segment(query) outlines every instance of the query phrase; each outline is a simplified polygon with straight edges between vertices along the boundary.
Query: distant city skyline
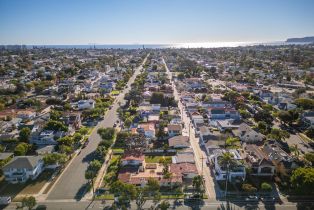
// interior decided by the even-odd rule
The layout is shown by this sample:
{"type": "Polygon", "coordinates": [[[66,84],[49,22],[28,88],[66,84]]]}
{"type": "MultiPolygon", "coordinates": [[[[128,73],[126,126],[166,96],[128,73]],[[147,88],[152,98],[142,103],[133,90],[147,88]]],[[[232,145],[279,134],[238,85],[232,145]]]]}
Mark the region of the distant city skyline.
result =
{"type": "Polygon", "coordinates": [[[108,0],[93,0],[89,1],[81,0],[53,0],[49,1],[35,0],[22,1],[18,0],[0,0],[0,44],[55,45],[93,44],[164,44],[187,43],[216,42],[263,42],[282,41],[292,37],[314,36],[314,0],[309,0],[212,0],[108,0]]]}

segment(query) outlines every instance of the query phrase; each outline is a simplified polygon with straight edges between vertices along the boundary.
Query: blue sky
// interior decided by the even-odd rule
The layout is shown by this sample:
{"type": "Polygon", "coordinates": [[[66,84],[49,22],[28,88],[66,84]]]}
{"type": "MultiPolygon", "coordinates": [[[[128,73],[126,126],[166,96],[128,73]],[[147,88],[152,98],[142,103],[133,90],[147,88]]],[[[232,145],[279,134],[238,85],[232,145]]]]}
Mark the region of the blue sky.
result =
{"type": "Polygon", "coordinates": [[[126,44],[143,43],[147,44],[200,42],[275,41],[284,40],[289,37],[314,36],[314,0],[0,0],[0,44],[86,44],[90,43],[105,44],[126,44]]]}

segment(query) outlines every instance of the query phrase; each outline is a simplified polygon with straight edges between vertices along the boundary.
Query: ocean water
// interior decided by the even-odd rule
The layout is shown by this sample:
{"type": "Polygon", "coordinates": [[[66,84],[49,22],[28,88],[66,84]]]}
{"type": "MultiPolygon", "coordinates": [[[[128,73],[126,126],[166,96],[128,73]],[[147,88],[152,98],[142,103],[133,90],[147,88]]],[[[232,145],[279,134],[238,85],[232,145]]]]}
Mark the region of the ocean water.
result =
{"type": "Polygon", "coordinates": [[[306,42],[302,43],[300,42],[296,43],[290,42],[279,41],[277,42],[212,42],[192,43],[188,43],[166,44],[122,44],[104,45],[100,44],[92,45],[40,45],[27,45],[27,48],[33,48],[34,46],[39,47],[51,48],[62,49],[94,49],[92,48],[101,49],[144,49],[142,48],[151,49],[155,49],[178,48],[214,48],[229,47],[250,46],[263,45],[268,46],[291,45],[311,44],[306,42]]]}

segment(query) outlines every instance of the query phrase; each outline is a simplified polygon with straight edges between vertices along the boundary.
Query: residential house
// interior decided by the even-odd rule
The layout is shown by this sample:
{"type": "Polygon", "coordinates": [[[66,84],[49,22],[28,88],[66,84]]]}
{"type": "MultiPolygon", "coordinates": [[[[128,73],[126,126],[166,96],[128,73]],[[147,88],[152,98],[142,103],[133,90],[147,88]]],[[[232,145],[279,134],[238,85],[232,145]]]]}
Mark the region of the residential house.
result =
{"type": "Polygon", "coordinates": [[[243,159],[242,158],[238,151],[234,149],[228,150],[221,149],[218,149],[214,150],[212,155],[209,156],[209,160],[213,165],[215,173],[215,176],[216,180],[225,180],[228,178],[229,182],[230,181],[239,181],[241,182],[245,180],[246,176],[246,173],[245,166],[239,161],[243,159]],[[222,157],[224,153],[229,152],[232,156],[234,160],[234,164],[228,166],[221,163],[222,157]],[[228,173],[228,177],[227,176],[228,173]]]}
{"type": "Polygon", "coordinates": [[[77,106],[79,110],[89,109],[93,109],[95,106],[95,101],[92,99],[88,99],[90,100],[82,100],[78,101],[77,106]]]}
{"type": "Polygon", "coordinates": [[[53,145],[48,145],[46,146],[41,147],[37,149],[36,150],[36,154],[39,155],[51,154],[51,153],[55,152],[55,146],[53,145]]]}
{"type": "Polygon", "coordinates": [[[147,138],[155,138],[156,133],[155,124],[153,123],[142,123],[138,125],[137,132],[140,133],[145,134],[143,135],[147,138]]]}
{"type": "Polygon", "coordinates": [[[188,148],[182,151],[180,151],[174,156],[172,156],[172,163],[195,163],[194,154],[193,150],[191,149],[193,148],[188,148]]]}
{"type": "Polygon", "coordinates": [[[244,146],[245,156],[245,160],[248,165],[252,170],[251,175],[258,176],[268,177],[272,177],[275,173],[275,166],[272,161],[263,150],[256,145],[252,144],[245,144],[244,146]]]}
{"type": "Polygon", "coordinates": [[[199,128],[200,127],[204,125],[204,120],[203,116],[197,113],[192,113],[191,116],[191,120],[196,129],[198,130],[199,128]]]}
{"type": "Polygon", "coordinates": [[[155,112],[160,112],[161,105],[159,104],[152,104],[151,107],[152,107],[152,111],[155,112]]]}
{"type": "Polygon", "coordinates": [[[193,178],[198,175],[198,172],[195,163],[190,163],[187,162],[183,163],[174,163],[170,165],[170,173],[175,174],[173,175],[178,176],[182,178],[183,183],[188,184],[192,183],[193,178]]]}
{"type": "Polygon", "coordinates": [[[35,118],[36,116],[36,112],[29,110],[21,110],[17,112],[17,117],[22,119],[25,120],[30,120],[35,118]]]}
{"type": "Polygon", "coordinates": [[[6,164],[2,169],[5,177],[5,180],[12,183],[16,183],[25,182],[30,179],[33,180],[37,178],[40,175],[44,168],[44,163],[41,156],[19,156],[15,157],[6,164]]]}
{"type": "Polygon", "coordinates": [[[239,127],[239,125],[235,124],[233,124],[233,121],[229,120],[217,120],[216,123],[217,128],[222,132],[223,132],[227,130],[231,130],[238,129],[239,127]]]}
{"type": "Polygon", "coordinates": [[[78,130],[81,126],[81,114],[79,113],[69,113],[64,115],[66,116],[64,117],[62,117],[62,119],[65,125],[69,127],[68,128],[70,132],[71,133],[72,133],[76,130],[78,130]]]}
{"type": "Polygon", "coordinates": [[[212,139],[212,134],[210,130],[207,126],[201,126],[199,129],[199,135],[202,146],[203,144],[212,139]]]}
{"type": "Polygon", "coordinates": [[[301,119],[305,127],[313,127],[314,125],[314,111],[308,111],[304,112],[301,116],[301,119]]]}
{"type": "Polygon", "coordinates": [[[124,166],[136,166],[138,167],[143,165],[145,158],[145,157],[141,152],[137,152],[137,151],[135,152],[125,152],[122,158],[121,159],[121,165],[124,166]]]}
{"type": "Polygon", "coordinates": [[[168,136],[171,137],[172,137],[176,136],[181,135],[182,131],[182,126],[179,124],[168,124],[167,128],[168,132],[168,136]]]}
{"type": "Polygon", "coordinates": [[[262,142],[265,138],[266,137],[262,134],[258,132],[253,129],[248,125],[245,123],[241,123],[243,124],[240,124],[238,129],[232,130],[232,132],[234,136],[239,138],[242,142],[251,143],[255,143],[262,142]]]}
{"type": "Polygon", "coordinates": [[[180,136],[175,136],[169,139],[168,140],[169,147],[176,149],[185,148],[191,147],[190,146],[189,138],[190,137],[186,136],[178,135],[180,136]]]}
{"type": "Polygon", "coordinates": [[[292,171],[302,165],[298,160],[292,157],[283,150],[279,145],[279,144],[274,141],[270,141],[266,143],[265,143],[263,147],[263,150],[276,167],[276,172],[277,172],[282,176],[290,176],[292,171]]]}
{"type": "Polygon", "coordinates": [[[41,145],[56,145],[58,144],[56,140],[54,140],[58,138],[56,137],[55,136],[55,132],[51,130],[42,130],[44,131],[40,132],[39,136],[33,136],[35,137],[31,138],[31,142],[32,144],[41,145]]]}
{"type": "Polygon", "coordinates": [[[147,183],[149,179],[153,179],[157,180],[161,187],[162,186],[170,186],[181,185],[183,181],[182,178],[182,174],[178,175],[173,173],[171,177],[172,178],[166,179],[163,177],[163,172],[164,168],[163,164],[155,163],[145,163],[145,161],[144,161],[142,166],[138,167],[123,167],[119,170],[118,179],[123,182],[125,183],[132,184],[137,186],[144,187],[147,183]]]}
{"type": "Polygon", "coordinates": [[[208,118],[214,120],[223,119],[221,120],[228,119],[232,119],[236,120],[240,119],[240,116],[238,112],[233,108],[215,108],[211,107],[207,109],[208,114],[208,118]]]}

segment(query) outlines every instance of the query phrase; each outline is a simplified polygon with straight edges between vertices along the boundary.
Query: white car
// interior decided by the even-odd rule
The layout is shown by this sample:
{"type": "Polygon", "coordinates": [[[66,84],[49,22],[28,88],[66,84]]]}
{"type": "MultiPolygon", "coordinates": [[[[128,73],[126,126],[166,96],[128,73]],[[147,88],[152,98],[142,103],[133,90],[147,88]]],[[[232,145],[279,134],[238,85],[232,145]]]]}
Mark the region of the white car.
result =
{"type": "Polygon", "coordinates": [[[0,197],[0,205],[7,205],[11,203],[11,197],[7,196],[8,197],[0,197]]]}

